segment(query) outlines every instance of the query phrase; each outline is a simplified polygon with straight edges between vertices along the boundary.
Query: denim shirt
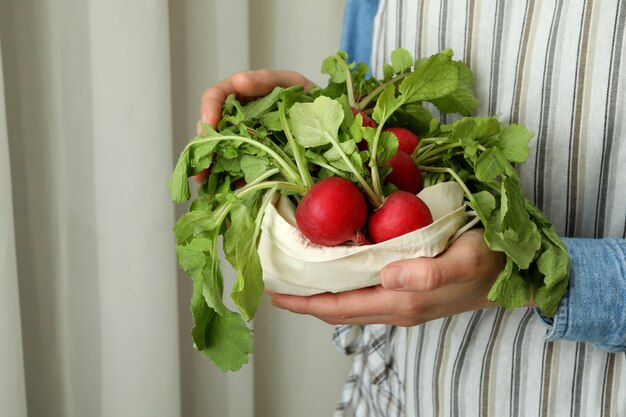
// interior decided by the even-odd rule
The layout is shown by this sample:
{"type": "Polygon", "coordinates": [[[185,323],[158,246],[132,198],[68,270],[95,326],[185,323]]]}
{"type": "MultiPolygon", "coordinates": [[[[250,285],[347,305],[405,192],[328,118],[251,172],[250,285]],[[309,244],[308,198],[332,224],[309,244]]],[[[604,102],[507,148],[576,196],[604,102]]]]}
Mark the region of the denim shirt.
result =
{"type": "MultiPolygon", "coordinates": [[[[570,281],[568,289],[561,301],[556,314],[553,318],[544,317],[536,310],[538,316],[548,327],[546,340],[554,341],[559,339],[591,343],[607,351],[626,351],[626,240],[603,239],[563,238],[571,258],[570,281]]],[[[377,11],[379,0],[346,0],[341,45],[341,49],[348,53],[350,60],[369,63],[372,49],[373,23],[377,11]]]]}
{"type": "Polygon", "coordinates": [[[626,240],[602,239],[563,238],[571,258],[570,283],[554,318],[546,318],[540,315],[548,327],[547,340],[551,341],[560,339],[590,342],[603,349],[610,351],[626,351],[626,240]]]}
{"type": "Polygon", "coordinates": [[[342,36],[340,46],[341,50],[348,53],[349,61],[369,63],[372,49],[373,22],[378,8],[379,0],[346,0],[345,10],[343,20],[343,25],[342,36]]]}

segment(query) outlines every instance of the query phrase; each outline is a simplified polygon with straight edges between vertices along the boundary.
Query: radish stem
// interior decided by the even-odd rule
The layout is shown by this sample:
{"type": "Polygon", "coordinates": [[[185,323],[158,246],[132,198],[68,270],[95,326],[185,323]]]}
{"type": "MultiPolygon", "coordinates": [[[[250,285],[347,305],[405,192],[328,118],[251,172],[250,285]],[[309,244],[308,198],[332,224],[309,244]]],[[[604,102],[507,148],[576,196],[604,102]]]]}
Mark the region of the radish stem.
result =
{"type": "Polygon", "coordinates": [[[231,135],[227,135],[223,136],[216,136],[205,138],[190,142],[185,148],[183,152],[187,152],[190,148],[199,144],[211,142],[217,142],[225,140],[240,141],[254,146],[262,150],[272,157],[282,169],[282,171],[285,176],[296,184],[302,184],[302,180],[293,165],[287,162],[271,148],[255,140],[241,136],[231,135]]]}
{"type": "Polygon", "coordinates": [[[476,202],[473,195],[467,187],[465,183],[458,175],[454,170],[450,168],[437,167],[425,166],[421,165],[418,167],[422,172],[441,173],[446,173],[451,175],[462,188],[466,196],[470,202],[476,206],[476,202]]]}
{"type": "Polygon", "coordinates": [[[385,123],[391,114],[392,114],[403,104],[403,100],[398,100],[395,106],[385,112],[385,116],[380,121],[378,125],[371,150],[370,163],[372,178],[372,183],[374,191],[379,197],[382,205],[383,196],[382,185],[378,169],[377,149],[380,137],[385,123]]]}
{"type": "Polygon", "coordinates": [[[360,102],[354,106],[359,110],[366,108],[372,100],[376,99],[376,98],[388,85],[393,84],[401,80],[410,73],[405,73],[400,75],[399,75],[386,82],[381,84],[369,94],[363,98],[360,102]]]}
{"type": "Polygon", "coordinates": [[[350,106],[357,108],[356,107],[356,103],[354,93],[354,89],[351,70],[346,61],[337,56],[334,57],[342,68],[345,75],[346,80],[346,84],[348,99],[350,106]]]}
{"type": "Polygon", "coordinates": [[[298,145],[293,136],[287,121],[285,109],[283,101],[278,103],[278,108],[281,124],[283,128],[289,144],[291,147],[298,170],[303,183],[307,187],[313,186],[313,180],[307,167],[307,164],[302,151],[302,147],[298,145]]]}
{"type": "Polygon", "coordinates": [[[341,158],[346,164],[357,179],[357,180],[371,202],[377,207],[381,206],[383,201],[382,197],[382,193],[376,193],[365,180],[355,167],[343,150],[340,145],[335,139],[332,135],[326,135],[328,140],[338,152],[341,158]]]}

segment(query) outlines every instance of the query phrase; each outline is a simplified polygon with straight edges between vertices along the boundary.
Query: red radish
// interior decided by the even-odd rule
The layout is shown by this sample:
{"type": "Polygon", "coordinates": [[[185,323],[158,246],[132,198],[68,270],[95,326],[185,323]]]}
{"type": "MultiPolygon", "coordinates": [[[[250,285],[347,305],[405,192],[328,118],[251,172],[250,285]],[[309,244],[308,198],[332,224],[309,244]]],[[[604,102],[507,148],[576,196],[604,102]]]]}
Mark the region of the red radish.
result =
{"type": "Polygon", "coordinates": [[[421,172],[409,154],[401,150],[398,150],[395,156],[390,159],[387,163],[392,169],[392,172],[387,175],[384,179],[385,182],[394,184],[400,190],[409,192],[413,194],[417,193],[422,189],[423,183],[421,172]]]}
{"type": "Polygon", "coordinates": [[[202,184],[210,174],[211,170],[212,169],[208,168],[201,171],[197,174],[193,176],[192,177],[197,184],[202,184]]]}
{"type": "Polygon", "coordinates": [[[418,197],[414,194],[403,191],[397,191],[390,194],[384,202],[382,206],[369,215],[367,230],[371,240],[375,243],[383,242],[419,229],[423,227],[427,226],[433,222],[432,215],[427,205],[418,197]]]}
{"type": "Polygon", "coordinates": [[[397,137],[399,145],[398,149],[403,151],[411,155],[419,143],[419,139],[417,135],[411,131],[405,128],[397,127],[390,127],[382,130],[384,131],[393,133],[397,137]]]}
{"type": "Polygon", "coordinates": [[[350,240],[360,243],[364,241],[360,231],[365,224],[367,217],[367,208],[365,198],[359,189],[350,181],[340,177],[329,177],[319,181],[310,188],[296,208],[296,222],[302,234],[314,243],[325,246],[335,246],[350,240]]]}
{"type": "Polygon", "coordinates": [[[246,184],[246,182],[244,178],[240,178],[231,183],[231,189],[236,190],[245,186],[246,184]]]}
{"type": "Polygon", "coordinates": [[[359,112],[356,108],[352,107],[351,106],[351,110],[354,116],[358,114],[362,115],[363,120],[362,125],[365,127],[377,128],[377,125],[373,119],[366,114],[362,112],[359,112]]]}

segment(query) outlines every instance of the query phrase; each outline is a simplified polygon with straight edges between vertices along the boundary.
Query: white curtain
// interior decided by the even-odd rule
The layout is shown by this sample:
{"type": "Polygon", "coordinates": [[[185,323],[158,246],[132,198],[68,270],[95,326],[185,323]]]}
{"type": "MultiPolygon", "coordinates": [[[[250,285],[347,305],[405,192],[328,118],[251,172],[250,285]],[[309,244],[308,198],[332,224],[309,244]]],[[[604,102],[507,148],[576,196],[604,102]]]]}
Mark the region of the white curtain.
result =
{"type": "Polygon", "coordinates": [[[11,179],[9,163],[3,76],[2,71],[2,56],[0,48],[0,197],[0,264],[0,375],[10,377],[0,377],[0,416],[26,417],[26,404],[19,301],[13,218],[11,179]]]}
{"type": "Polygon", "coordinates": [[[297,2],[286,0],[4,0],[0,2],[0,417],[142,417],[194,417],[311,416],[330,415],[340,392],[348,363],[330,344],[331,328],[310,318],[295,316],[263,305],[255,321],[255,357],[241,372],[222,374],[192,348],[189,332],[192,325],[188,307],[191,293],[189,280],[176,268],[171,227],[183,208],[172,207],[165,185],[178,152],[194,132],[201,89],[237,70],[262,67],[297,69],[320,83],[319,66],[322,58],[337,50],[343,1],[297,2]]]}

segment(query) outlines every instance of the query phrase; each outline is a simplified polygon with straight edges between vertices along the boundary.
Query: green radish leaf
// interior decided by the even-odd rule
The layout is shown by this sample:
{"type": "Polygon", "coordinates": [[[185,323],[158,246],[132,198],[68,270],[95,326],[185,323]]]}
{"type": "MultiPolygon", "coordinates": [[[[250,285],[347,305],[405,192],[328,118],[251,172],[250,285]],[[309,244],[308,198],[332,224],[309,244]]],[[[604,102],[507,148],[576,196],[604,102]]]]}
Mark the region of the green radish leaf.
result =
{"type": "Polygon", "coordinates": [[[175,224],[173,228],[177,244],[184,244],[189,242],[193,238],[204,233],[212,231],[217,227],[217,219],[214,214],[209,210],[194,210],[188,212],[181,216],[175,224]]]}
{"type": "Polygon", "coordinates": [[[240,168],[244,175],[245,181],[248,183],[252,182],[256,179],[261,176],[269,170],[272,166],[269,160],[249,155],[242,155],[240,162],[240,168]]]}
{"type": "Polygon", "coordinates": [[[176,203],[181,203],[188,200],[191,196],[188,180],[188,171],[190,166],[188,149],[185,149],[180,156],[172,174],[168,182],[168,188],[170,192],[171,200],[176,203]]]}
{"type": "Polygon", "coordinates": [[[524,127],[519,125],[509,125],[502,130],[496,141],[492,144],[502,151],[502,153],[507,160],[514,163],[522,163],[526,161],[528,157],[529,146],[529,142],[533,135],[533,133],[529,131],[524,127]]]}
{"type": "Polygon", "coordinates": [[[486,117],[488,118],[476,117],[473,118],[467,117],[457,121],[452,124],[452,136],[461,139],[467,139],[475,140],[479,138],[488,138],[499,134],[502,130],[502,124],[494,117],[486,117]]]}
{"type": "Polygon", "coordinates": [[[556,313],[561,300],[565,293],[568,287],[569,281],[568,279],[562,279],[550,288],[544,284],[534,289],[533,294],[533,300],[535,304],[546,317],[553,317],[556,313]]]}
{"type": "Polygon", "coordinates": [[[191,196],[188,181],[188,177],[199,173],[211,165],[214,153],[219,141],[210,141],[205,139],[209,138],[213,138],[219,135],[208,125],[204,125],[205,136],[198,136],[192,140],[182,152],[179,158],[172,174],[168,182],[168,187],[173,202],[180,203],[188,200],[191,196]]]}
{"type": "Polygon", "coordinates": [[[193,293],[190,306],[193,319],[194,319],[194,326],[191,332],[195,347],[197,350],[201,351],[205,349],[208,336],[207,332],[209,323],[215,314],[215,313],[206,303],[202,294],[203,284],[201,280],[193,282],[193,293]]]}
{"type": "MultiPolygon", "coordinates": [[[[223,247],[226,258],[237,272],[237,277],[231,293],[231,298],[246,322],[251,320],[254,316],[262,297],[263,287],[262,270],[257,248],[258,235],[260,231],[261,221],[254,221],[261,216],[259,201],[267,194],[256,192],[250,197],[242,200],[230,210],[230,226],[224,233],[223,247]]],[[[271,197],[267,195],[268,202],[271,197]]]]}
{"type": "Polygon", "coordinates": [[[513,168],[509,163],[502,152],[497,148],[490,148],[481,154],[476,161],[475,170],[476,175],[479,180],[486,183],[494,181],[497,177],[501,176],[514,175],[515,172],[513,168]]]}
{"type": "Polygon", "coordinates": [[[350,104],[347,95],[342,95],[336,99],[342,107],[343,113],[344,115],[341,127],[346,130],[349,130],[352,125],[354,124],[355,116],[352,112],[350,104]]]}
{"type": "Polygon", "coordinates": [[[215,311],[218,315],[223,316],[227,314],[228,310],[224,304],[222,299],[223,293],[223,277],[218,258],[213,256],[214,250],[209,251],[211,252],[204,252],[207,256],[207,261],[202,271],[194,280],[202,279],[203,285],[203,296],[208,306],[215,311]]]}
{"type": "Polygon", "coordinates": [[[453,92],[458,88],[459,82],[459,71],[456,65],[450,60],[450,56],[443,54],[436,54],[429,58],[426,63],[420,66],[412,73],[404,78],[400,84],[399,89],[403,103],[412,103],[420,101],[437,99],[453,92]]]}
{"type": "Polygon", "coordinates": [[[499,230],[501,226],[493,221],[493,215],[491,220],[487,225],[485,229],[484,237],[487,244],[491,250],[503,252],[515,262],[520,269],[528,269],[541,245],[541,237],[535,224],[531,222],[531,231],[521,233],[529,236],[524,239],[520,238],[520,233],[512,229],[499,230]]]}
{"type": "Polygon", "coordinates": [[[468,65],[458,61],[453,62],[458,69],[459,79],[458,87],[452,92],[442,97],[429,100],[443,113],[457,113],[466,116],[470,116],[471,112],[477,109],[480,104],[474,94],[474,84],[473,75],[468,65]]]}
{"type": "Polygon", "coordinates": [[[343,119],[344,115],[342,107],[337,101],[324,96],[319,96],[313,103],[297,103],[292,106],[289,113],[291,130],[297,143],[305,148],[315,147],[338,141],[338,131],[343,119]]]}
{"type": "Polygon", "coordinates": [[[261,262],[257,250],[257,232],[254,227],[250,227],[243,232],[236,241],[236,245],[235,258],[238,271],[236,281],[231,293],[231,298],[241,313],[245,321],[249,321],[254,317],[259,304],[262,298],[264,286],[262,276],[262,271],[261,262]]]}
{"type": "Polygon", "coordinates": [[[477,212],[478,216],[485,222],[490,218],[492,213],[496,208],[496,199],[490,192],[486,191],[481,191],[472,195],[474,201],[469,201],[468,204],[473,210],[477,212]]]}
{"type": "Polygon", "coordinates": [[[557,247],[549,244],[548,246],[541,254],[537,260],[537,266],[539,270],[546,278],[544,281],[547,290],[553,289],[568,276],[570,267],[568,253],[557,247]]]}
{"type": "Polygon", "coordinates": [[[387,81],[391,80],[394,76],[395,74],[395,70],[393,66],[389,64],[385,63],[383,65],[383,81],[387,81]]]}
{"type": "Polygon", "coordinates": [[[263,115],[261,121],[262,125],[270,131],[278,132],[284,130],[280,118],[279,111],[273,111],[267,113],[263,115]]]}
{"type": "Polygon", "coordinates": [[[222,300],[223,288],[223,278],[217,257],[213,256],[214,250],[214,243],[212,239],[201,238],[197,238],[185,245],[177,245],[177,249],[176,254],[181,267],[193,280],[202,282],[202,291],[206,304],[219,315],[225,315],[227,310],[222,300]]]}
{"type": "Polygon", "coordinates": [[[275,87],[269,94],[262,97],[247,104],[243,108],[244,114],[245,116],[243,121],[251,121],[260,117],[264,114],[270,111],[281,97],[285,89],[286,88],[280,87],[275,87]]]}
{"type": "Polygon", "coordinates": [[[237,99],[235,94],[230,94],[226,99],[224,103],[223,110],[223,117],[218,124],[218,130],[222,131],[230,124],[236,125],[244,121],[245,117],[245,112],[243,107],[237,99]]]}
{"type": "Polygon", "coordinates": [[[201,352],[210,358],[214,365],[222,371],[235,371],[240,369],[244,364],[248,362],[248,356],[253,352],[253,338],[251,330],[247,328],[244,321],[240,315],[230,311],[223,315],[213,315],[206,328],[207,341],[204,348],[201,352]]]}
{"type": "Polygon", "coordinates": [[[394,124],[401,126],[411,126],[411,129],[420,136],[428,136],[429,134],[431,122],[437,120],[433,117],[432,113],[421,104],[410,103],[399,108],[393,115],[394,124]]]}
{"type": "Polygon", "coordinates": [[[239,122],[243,122],[247,125],[252,124],[256,121],[264,118],[268,114],[276,111],[276,104],[281,100],[296,102],[301,99],[307,99],[307,96],[303,94],[303,86],[293,86],[285,88],[277,86],[268,94],[255,100],[251,101],[241,108],[241,112],[243,113],[243,119],[239,122]]]}
{"type": "Polygon", "coordinates": [[[332,56],[325,59],[322,64],[321,72],[330,76],[331,82],[336,83],[344,83],[346,80],[346,75],[344,69],[342,65],[342,61],[345,62],[348,57],[346,53],[342,51],[332,56]]]}
{"type": "MultiPolygon", "coordinates": [[[[358,152],[355,140],[351,139],[346,141],[339,143],[339,145],[343,152],[347,155],[351,155],[356,152],[358,152]]],[[[336,147],[332,147],[322,155],[328,161],[336,161],[341,160],[342,157],[336,147]]]]}
{"type": "Polygon", "coordinates": [[[503,229],[511,229],[521,231],[520,238],[525,239],[528,237],[526,232],[532,230],[532,223],[530,216],[526,210],[526,200],[524,196],[522,186],[516,175],[515,177],[505,177],[502,182],[501,187],[501,201],[500,222],[503,229]]]}
{"type": "Polygon", "coordinates": [[[508,309],[514,309],[524,306],[529,302],[530,296],[530,284],[523,279],[517,266],[508,258],[505,268],[498,276],[488,295],[488,299],[499,304],[508,309]]]}
{"type": "Polygon", "coordinates": [[[207,263],[207,257],[206,253],[212,251],[213,243],[210,239],[204,238],[197,238],[186,244],[178,244],[176,247],[176,253],[179,264],[184,271],[195,281],[202,273],[207,263]]]}
{"type": "Polygon", "coordinates": [[[379,166],[382,166],[394,156],[395,156],[398,150],[399,144],[397,137],[393,133],[389,132],[382,132],[378,143],[377,152],[377,159],[379,166]]]}
{"type": "MultiPolygon", "coordinates": [[[[239,267],[237,261],[236,252],[237,242],[240,236],[244,234],[248,229],[254,227],[254,214],[251,206],[253,206],[254,202],[249,206],[245,204],[240,200],[232,208],[229,213],[230,226],[223,232],[223,248],[224,254],[228,262],[236,269],[239,267]]],[[[260,193],[256,195],[258,200],[260,193]]]]}
{"type": "Polygon", "coordinates": [[[395,108],[401,104],[395,97],[395,87],[392,85],[388,85],[383,91],[380,95],[376,103],[372,117],[375,122],[379,125],[390,117],[393,112],[395,108]]]}
{"type": "Polygon", "coordinates": [[[301,102],[313,102],[314,98],[311,90],[306,94],[301,86],[296,86],[285,89],[281,94],[281,98],[280,100],[284,105],[286,109],[290,108],[293,104],[301,102]]]}
{"type": "Polygon", "coordinates": [[[401,74],[410,70],[413,65],[414,61],[412,56],[407,49],[399,48],[392,51],[391,56],[391,64],[395,74],[401,74]]]}

